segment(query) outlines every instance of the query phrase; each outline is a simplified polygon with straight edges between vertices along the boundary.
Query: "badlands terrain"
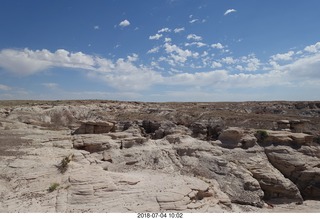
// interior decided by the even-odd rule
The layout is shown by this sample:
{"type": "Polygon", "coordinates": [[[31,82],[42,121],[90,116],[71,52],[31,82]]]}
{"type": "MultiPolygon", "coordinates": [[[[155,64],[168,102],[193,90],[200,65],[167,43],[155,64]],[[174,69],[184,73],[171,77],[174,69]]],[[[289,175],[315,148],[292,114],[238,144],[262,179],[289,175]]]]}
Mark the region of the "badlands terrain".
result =
{"type": "Polygon", "coordinates": [[[87,100],[88,101],[0,101],[0,212],[114,212],[118,213],[133,212],[252,212],[320,212],[320,102],[282,102],[196,103],[154,103],[87,100]]]}

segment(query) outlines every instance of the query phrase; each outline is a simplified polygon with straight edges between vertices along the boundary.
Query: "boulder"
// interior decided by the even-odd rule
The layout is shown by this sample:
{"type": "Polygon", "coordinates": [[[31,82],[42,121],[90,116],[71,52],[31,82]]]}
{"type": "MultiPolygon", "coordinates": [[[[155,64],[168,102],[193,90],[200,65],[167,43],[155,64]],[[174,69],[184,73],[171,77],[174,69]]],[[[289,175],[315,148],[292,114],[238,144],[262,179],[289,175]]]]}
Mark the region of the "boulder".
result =
{"type": "MultiPolygon", "coordinates": [[[[258,137],[259,141],[260,144],[264,146],[277,145],[285,145],[289,146],[300,147],[303,145],[311,145],[313,141],[313,136],[308,134],[302,133],[294,133],[287,131],[279,131],[265,130],[265,134],[264,136],[260,136],[258,137]]],[[[259,131],[260,130],[256,131],[259,132],[259,131]]]]}
{"type": "Polygon", "coordinates": [[[264,154],[260,153],[247,159],[240,162],[243,166],[251,172],[253,177],[258,181],[261,188],[264,192],[264,199],[268,200],[270,199],[274,199],[278,198],[287,199],[288,202],[296,201],[301,203],[303,200],[299,190],[295,184],[283,175],[280,171],[275,168],[268,162],[268,157],[264,154]]]}
{"type": "Polygon", "coordinates": [[[107,150],[111,148],[112,147],[111,140],[110,142],[111,138],[108,136],[101,136],[101,134],[98,138],[97,135],[88,135],[82,136],[84,135],[77,135],[73,140],[73,148],[80,150],[84,150],[89,152],[92,153],[107,150]]]}
{"type": "Polygon", "coordinates": [[[241,139],[244,135],[244,130],[240,128],[236,127],[231,127],[225,130],[219,135],[218,140],[219,140],[223,143],[222,144],[232,148],[239,146],[239,144],[241,139]]]}
{"type": "Polygon", "coordinates": [[[319,199],[320,179],[320,162],[318,158],[305,155],[296,150],[289,147],[283,146],[270,146],[265,149],[267,155],[270,163],[280,171],[285,177],[289,178],[292,182],[296,184],[300,191],[304,199],[319,199]]]}
{"type": "Polygon", "coordinates": [[[108,133],[112,131],[115,131],[115,123],[106,121],[102,121],[96,120],[98,121],[85,121],[81,122],[81,126],[72,133],[75,134],[97,134],[108,133]]]}
{"type": "Polygon", "coordinates": [[[241,147],[245,149],[251,148],[251,147],[255,146],[257,142],[257,138],[251,133],[241,128],[235,127],[231,127],[221,132],[218,138],[221,143],[222,143],[222,147],[228,148],[232,149],[231,148],[241,147]]]}

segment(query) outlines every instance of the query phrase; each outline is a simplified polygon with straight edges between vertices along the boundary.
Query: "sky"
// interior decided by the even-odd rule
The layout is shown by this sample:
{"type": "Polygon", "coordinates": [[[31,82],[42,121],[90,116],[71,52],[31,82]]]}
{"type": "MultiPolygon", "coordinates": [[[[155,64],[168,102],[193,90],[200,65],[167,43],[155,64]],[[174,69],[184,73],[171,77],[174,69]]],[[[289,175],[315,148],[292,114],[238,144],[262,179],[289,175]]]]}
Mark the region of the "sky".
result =
{"type": "Polygon", "coordinates": [[[47,100],[70,99],[91,99],[149,101],[223,101],[320,100],[320,0],[270,0],[266,1],[250,0],[54,0],[1,0],[0,15],[0,100],[13,99],[30,99],[47,100]]]}

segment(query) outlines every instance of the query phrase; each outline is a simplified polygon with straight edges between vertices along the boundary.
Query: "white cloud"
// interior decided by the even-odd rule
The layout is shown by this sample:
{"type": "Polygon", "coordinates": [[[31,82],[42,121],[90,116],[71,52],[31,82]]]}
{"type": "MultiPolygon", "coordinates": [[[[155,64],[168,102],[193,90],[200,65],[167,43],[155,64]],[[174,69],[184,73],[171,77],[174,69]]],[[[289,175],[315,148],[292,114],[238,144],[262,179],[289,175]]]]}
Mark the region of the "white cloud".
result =
{"type": "Polygon", "coordinates": [[[225,47],[220,43],[215,43],[217,44],[212,44],[211,47],[214,48],[218,49],[222,49],[225,47]]]}
{"type": "Polygon", "coordinates": [[[95,30],[99,30],[101,28],[97,25],[95,26],[94,27],[95,30]]]}
{"type": "Polygon", "coordinates": [[[226,58],[222,58],[221,61],[224,63],[228,64],[232,64],[236,63],[236,60],[231,57],[224,57],[226,58]]]}
{"type": "Polygon", "coordinates": [[[88,76],[93,78],[97,78],[99,80],[105,81],[108,85],[122,91],[137,91],[146,89],[150,86],[154,84],[162,82],[162,76],[157,72],[147,67],[143,66],[136,66],[131,62],[127,60],[119,58],[114,64],[114,67],[111,72],[105,72],[93,71],[89,72],[88,76]]]}
{"type": "Polygon", "coordinates": [[[149,39],[152,40],[158,40],[164,35],[160,34],[156,33],[158,34],[152,35],[154,36],[149,36],[149,39]]]}
{"type": "Polygon", "coordinates": [[[199,19],[193,19],[188,22],[191,23],[191,24],[199,21],[199,19]]]}
{"type": "MultiPolygon", "coordinates": [[[[206,92],[214,92],[218,89],[225,90],[231,88],[246,88],[254,91],[255,88],[277,87],[283,89],[293,87],[309,89],[311,86],[314,91],[319,91],[320,77],[319,71],[320,67],[320,53],[316,53],[305,50],[300,54],[294,53],[294,58],[288,60],[287,64],[280,64],[271,58],[268,63],[263,63],[253,54],[240,57],[223,57],[215,60],[209,55],[207,51],[197,52],[181,48],[177,45],[168,42],[153,51],[163,48],[166,54],[157,59],[153,59],[149,66],[142,65],[137,62],[139,57],[136,53],[123,58],[112,60],[79,52],[73,53],[62,49],[52,52],[45,49],[41,50],[32,50],[26,49],[22,50],[8,49],[0,50],[0,68],[8,71],[2,71],[2,74],[10,74],[10,72],[26,76],[44,71],[49,68],[60,67],[58,68],[78,69],[82,73],[93,79],[105,82],[108,87],[114,88],[122,92],[136,92],[147,89],[155,85],[164,86],[170,89],[175,89],[180,90],[192,87],[198,88],[201,93],[205,87],[206,92]],[[204,67],[209,68],[220,69],[213,71],[206,71],[204,67]],[[191,67],[196,68],[202,67],[201,72],[197,72],[191,67]],[[173,69],[169,67],[163,67],[168,63],[173,69]],[[182,69],[190,69],[186,72],[182,69]],[[167,73],[171,71],[172,75],[167,73]],[[199,63],[203,64],[201,67],[199,63]],[[239,71],[243,73],[236,73],[239,71]]],[[[7,90],[13,89],[0,83],[0,90],[9,91],[0,93],[0,98],[6,94],[12,92],[7,90]]],[[[290,51],[287,53],[274,55],[275,59],[291,57],[290,51]]],[[[59,86],[52,83],[43,83],[43,86],[52,87],[59,86]]]]}
{"type": "Polygon", "coordinates": [[[6,85],[0,84],[0,90],[7,91],[11,90],[11,87],[10,87],[6,85]]]}
{"type": "Polygon", "coordinates": [[[178,33],[184,31],[186,29],[183,27],[181,28],[176,28],[174,29],[174,33],[178,33]]]}
{"type": "MultiPolygon", "coordinates": [[[[183,63],[187,61],[188,57],[196,56],[196,52],[194,55],[190,50],[184,50],[180,48],[176,45],[172,45],[168,43],[165,43],[164,47],[166,52],[170,54],[170,57],[176,62],[171,62],[171,64],[182,63],[183,63]]],[[[170,65],[170,62],[169,63],[170,65]]]]}
{"type": "Polygon", "coordinates": [[[195,34],[189,34],[187,37],[188,41],[189,40],[201,41],[202,39],[202,37],[195,34]]]}
{"type": "Polygon", "coordinates": [[[206,46],[206,44],[201,42],[194,42],[190,43],[185,43],[185,46],[193,46],[194,45],[198,47],[198,48],[206,46]]]}
{"type": "Polygon", "coordinates": [[[146,53],[148,54],[157,53],[159,51],[160,47],[155,47],[151,49],[146,53]]]}
{"type": "Polygon", "coordinates": [[[237,11],[234,9],[228,9],[224,14],[225,16],[231,13],[235,13],[237,11]]]}
{"type": "MultiPolygon", "coordinates": [[[[53,67],[67,68],[85,70],[88,76],[96,78],[105,81],[108,85],[117,89],[126,90],[142,90],[147,88],[156,82],[161,81],[161,77],[160,73],[156,72],[145,66],[137,66],[133,63],[138,59],[138,54],[133,54],[127,57],[127,59],[119,59],[115,62],[108,59],[88,55],[81,52],[74,53],[61,49],[55,52],[51,52],[47,50],[37,50],[33,51],[28,49],[20,50],[9,49],[0,51],[0,67],[6,69],[10,72],[22,75],[29,75],[37,73],[53,67]]],[[[51,86],[48,83],[47,86],[51,86]]]]}
{"type": "Polygon", "coordinates": [[[316,52],[320,51],[320,42],[317,42],[316,44],[305,47],[305,49],[304,50],[311,53],[318,53],[316,52]]]}
{"type": "Polygon", "coordinates": [[[158,33],[169,32],[171,32],[171,29],[167,28],[163,28],[159,30],[158,29],[158,33]]]}
{"type": "Polygon", "coordinates": [[[119,24],[120,27],[126,27],[130,25],[130,22],[129,21],[125,19],[126,20],[121,21],[119,24]]]}
{"type": "Polygon", "coordinates": [[[34,51],[26,49],[21,51],[19,50],[7,49],[5,49],[0,51],[0,67],[1,67],[9,71],[17,74],[26,75],[35,74],[33,73],[39,72],[48,68],[52,66],[52,62],[48,61],[44,59],[46,56],[50,56],[52,55],[49,51],[45,50],[40,50],[34,51]],[[44,58],[38,59],[40,58],[36,58],[41,54],[44,58]]]}
{"type": "Polygon", "coordinates": [[[280,66],[276,69],[279,71],[286,72],[289,76],[290,74],[290,78],[298,78],[299,81],[303,78],[307,79],[311,81],[319,80],[320,78],[319,70],[320,68],[320,54],[313,54],[315,55],[304,57],[303,57],[291,63],[286,65],[280,66]]]}
{"type": "Polygon", "coordinates": [[[222,64],[218,62],[214,61],[213,60],[211,67],[214,68],[221,68],[222,66],[222,64]]]}
{"type": "Polygon", "coordinates": [[[293,55],[295,54],[294,51],[289,51],[289,52],[281,54],[277,54],[270,57],[275,61],[284,60],[286,61],[291,60],[293,55]]]}
{"type": "Polygon", "coordinates": [[[138,60],[138,55],[134,53],[130,56],[127,56],[128,63],[129,62],[134,62],[138,60]]]}
{"type": "MultiPolygon", "coordinates": [[[[242,69],[249,72],[250,72],[258,70],[261,64],[259,59],[255,57],[255,55],[253,54],[249,54],[251,55],[241,57],[238,61],[239,62],[247,64],[245,65],[247,66],[242,69]]],[[[239,68],[238,66],[238,70],[240,70],[239,68]]]]}

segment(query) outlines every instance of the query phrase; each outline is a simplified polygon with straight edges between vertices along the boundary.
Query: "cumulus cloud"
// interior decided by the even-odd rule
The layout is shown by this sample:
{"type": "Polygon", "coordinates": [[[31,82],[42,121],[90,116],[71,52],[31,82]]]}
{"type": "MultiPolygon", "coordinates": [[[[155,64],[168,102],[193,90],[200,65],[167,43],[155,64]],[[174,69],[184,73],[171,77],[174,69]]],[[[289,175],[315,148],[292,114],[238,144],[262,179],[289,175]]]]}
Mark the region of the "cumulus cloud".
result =
{"type": "Polygon", "coordinates": [[[42,71],[51,67],[59,67],[78,68],[90,70],[94,68],[95,61],[93,57],[85,54],[81,52],[73,53],[63,49],[59,49],[54,52],[49,52],[51,51],[45,49],[41,50],[32,50],[26,49],[22,50],[7,49],[0,51],[0,67],[4,68],[13,73],[23,75],[27,75],[34,74],[38,72],[42,71]]]}
{"type": "Polygon", "coordinates": [[[131,55],[127,56],[128,63],[129,62],[134,62],[138,60],[138,55],[134,53],[131,55]]]}
{"type": "Polygon", "coordinates": [[[220,43],[215,43],[217,44],[212,44],[211,47],[214,48],[218,49],[222,49],[225,47],[220,43]]]}
{"type": "Polygon", "coordinates": [[[159,30],[158,29],[158,33],[169,32],[171,32],[171,29],[167,28],[163,28],[159,30]]]}
{"type": "Polygon", "coordinates": [[[298,78],[298,80],[301,80],[301,78],[309,79],[313,81],[315,80],[319,80],[320,78],[319,70],[320,68],[320,54],[313,54],[315,55],[300,58],[291,63],[282,66],[278,66],[277,70],[279,71],[286,72],[289,76],[290,74],[290,78],[298,78]]]}
{"type": "Polygon", "coordinates": [[[149,36],[149,39],[152,40],[158,40],[164,35],[160,34],[156,33],[158,34],[152,35],[154,36],[149,36]]]}
{"type": "Polygon", "coordinates": [[[304,50],[311,53],[318,53],[316,52],[320,51],[320,42],[317,42],[316,44],[308,46],[306,46],[304,50]]]}
{"type": "Polygon", "coordinates": [[[294,51],[289,51],[289,52],[281,54],[277,54],[270,57],[275,61],[284,60],[286,61],[291,60],[293,55],[295,54],[294,51]]]}
{"type": "MultiPolygon", "coordinates": [[[[176,45],[168,43],[165,43],[164,47],[166,52],[170,54],[171,62],[169,60],[169,64],[174,65],[178,63],[182,63],[186,62],[189,57],[196,57],[200,54],[196,53],[191,52],[193,51],[188,50],[184,50],[179,47],[176,45]]],[[[164,60],[168,61],[168,59],[166,59],[164,60]]]]}
{"type": "Polygon", "coordinates": [[[181,28],[176,28],[174,29],[174,33],[178,33],[184,31],[186,29],[183,27],[181,28]]]}
{"type": "Polygon", "coordinates": [[[171,42],[173,40],[170,38],[165,38],[164,42],[171,42]]]}
{"type": "MultiPolygon", "coordinates": [[[[113,60],[92,55],[85,54],[81,52],[71,52],[61,49],[52,52],[46,49],[40,50],[34,50],[26,49],[22,50],[10,49],[0,50],[0,68],[8,71],[2,71],[2,74],[10,74],[10,72],[26,76],[38,73],[47,69],[57,67],[62,68],[77,69],[87,76],[100,81],[104,81],[108,87],[112,87],[123,92],[127,92],[131,91],[136,92],[147,89],[155,85],[165,85],[173,89],[177,86],[182,86],[179,88],[192,87],[197,87],[200,89],[203,87],[215,89],[244,88],[266,87],[270,86],[293,87],[305,84],[316,87],[320,82],[320,53],[314,52],[311,44],[310,49],[303,50],[302,53],[290,52],[272,55],[277,60],[289,59],[286,64],[278,63],[270,57],[269,63],[263,63],[253,54],[240,57],[233,57],[229,56],[214,59],[207,51],[201,52],[195,52],[190,49],[186,49],[167,41],[163,46],[155,47],[147,52],[151,53],[156,52],[162,47],[164,51],[163,56],[157,59],[153,59],[149,66],[144,65],[137,62],[140,57],[136,54],[132,54],[126,57],[113,60]],[[172,65],[168,67],[163,67],[167,64],[172,65]],[[194,71],[201,67],[201,70],[194,71]],[[168,74],[169,71],[175,74],[168,74]],[[166,62],[162,67],[162,62],[166,62]],[[199,63],[204,64],[199,67],[199,63]],[[188,68],[188,72],[183,70],[188,68]],[[294,58],[288,59],[293,56],[294,54],[294,58]],[[174,70],[170,69],[172,66],[174,70]]],[[[53,83],[42,83],[43,86],[54,88],[59,86],[53,83]]],[[[0,83],[0,90],[10,90],[10,87],[0,83]]]]}
{"type": "Polygon", "coordinates": [[[201,41],[202,39],[202,37],[195,34],[189,34],[187,37],[188,41],[189,40],[201,41]]]}
{"type": "Polygon", "coordinates": [[[125,91],[137,91],[146,89],[150,86],[157,83],[161,83],[163,77],[159,73],[147,67],[143,66],[136,66],[131,62],[127,60],[119,58],[114,64],[114,68],[109,72],[101,71],[91,71],[88,75],[89,77],[96,78],[99,80],[105,81],[108,85],[120,90],[125,91]]]}
{"type": "Polygon", "coordinates": [[[211,67],[214,68],[221,68],[222,66],[222,64],[218,62],[214,61],[213,60],[211,67]]]}
{"type": "Polygon", "coordinates": [[[198,47],[198,48],[206,46],[206,44],[201,42],[194,42],[190,43],[185,43],[185,46],[194,46],[194,45],[198,47]]]}
{"type": "Polygon", "coordinates": [[[120,27],[126,27],[130,25],[130,22],[129,21],[125,19],[126,20],[121,21],[119,24],[120,27]]]}
{"type": "Polygon", "coordinates": [[[160,47],[155,47],[147,51],[147,54],[157,53],[159,51],[160,47]]]}
{"type": "Polygon", "coordinates": [[[237,11],[234,9],[227,9],[229,10],[225,11],[224,16],[225,16],[231,13],[235,13],[237,11]]]}
{"type": "Polygon", "coordinates": [[[242,70],[244,70],[250,72],[255,71],[259,69],[261,64],[260,60],[257,58],[256,58],[254,54],[249,54],[251,55],[241,57],[238,61],[239,62],[242,64],[242,63],[246,65],[242,70]]]}
{"type": "MultiPolygon", "coordinates": [[[[126,90],[124,89],[133,90],[142,90],[153,84],[157,81],[161,81],[161,77],[160,73],[156,72],[145,66],[137,66],[133,63],[139,59],[137,54],[128,55],[126,59],[120,58],[118,60],[114,61],[96,56],[87,55],[81,52],[74,53],[61,49],[54,52],[51,52],[47,50],[36,50],[34,51],[29,49],[19,50],[8,49],[0,51],[0,67],[7,70],[12,73],[26,76],[29,75],[38,73],[52,67],[67,68],[85,70],[88,76],[93,77],[106,82],[110,86],[119,89],[126,90]]],[[[53,88],[55,86],[53,83],[46,83],[42,85],[53,88]]]]}
{"type": "Polygon", "coordinates": [[[228,64],[232,64],[236,63],[236,60],[232,57],[229,56],[229,57],[222,58],[221,61],[224,63],[228,64]]]}
{"type": "Polygon", "coordinates": [[[45,50],[41,50],[34,51],[26,49],[21,51],[19,50],[7,49],[5,49],[0,51],[0,66],[5,69],[13,73],[27,75],[36,73],[46,69],[52,66],[52,62],[46,60],[42,58],[40,59],[38,58],[39,56],[44,57],[52,55],[49,51],[45,50]]]}

